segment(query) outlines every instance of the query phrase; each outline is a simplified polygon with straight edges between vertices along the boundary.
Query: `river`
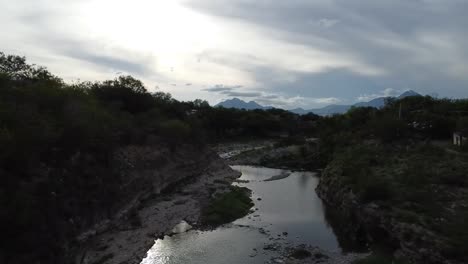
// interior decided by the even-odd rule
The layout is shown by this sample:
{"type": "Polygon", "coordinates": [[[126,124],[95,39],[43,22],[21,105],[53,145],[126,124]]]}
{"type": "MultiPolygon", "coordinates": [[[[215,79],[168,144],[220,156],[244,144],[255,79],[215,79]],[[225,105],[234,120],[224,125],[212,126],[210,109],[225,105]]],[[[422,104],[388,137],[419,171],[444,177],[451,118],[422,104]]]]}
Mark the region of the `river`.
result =
{"type": "Polygon", "coordinates": [[[255,204],[254,212],[229,224],[220,227],[212,231],[204,231],[192,230],[156,241],[153,247],[148,251],[148,255],[140,264],[166,264],[192,263],[196,264],[219,263],[264,263],[273,258],[279,253],[275,249],[276,245],[287,246],[293,246],[301,244],[308,244],[333,252],[342,252],[337,239],[325,217],[324,205],[315,192],[319,179],[314,172],[298,172],[260,167],[246,166],[232,166],[233,169],[242,172],[241,182],[234,184],[252,189],[252,198],[255,204]]]}

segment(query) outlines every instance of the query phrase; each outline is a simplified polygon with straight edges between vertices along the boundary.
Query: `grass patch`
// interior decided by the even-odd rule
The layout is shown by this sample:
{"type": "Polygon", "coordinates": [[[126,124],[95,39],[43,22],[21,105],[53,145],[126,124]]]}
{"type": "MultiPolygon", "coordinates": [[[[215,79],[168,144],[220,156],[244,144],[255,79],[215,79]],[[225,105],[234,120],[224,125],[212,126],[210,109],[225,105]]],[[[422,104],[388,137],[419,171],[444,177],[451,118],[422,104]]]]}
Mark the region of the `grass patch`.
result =
{"type": "Polygon", "coordinates": [[[251,207],[254,205],[250,197],[251,191],[246,188],[234,186],[231,186],[229,192],[221,194],[214,198],[209,205],[205,211],[203,219],[203,223],[210,225],[219,225],[231,222],[246,215],[250,212],[251,207]]]}
{"type": "Polygon", "coordinates": [[[395,260],[389,256],[382,254],[378,253],[374,253],[365,258],[357,260],[352,263],[355,264],[406,264],[408,263],[403,261],[397,260],[395,260]]]}

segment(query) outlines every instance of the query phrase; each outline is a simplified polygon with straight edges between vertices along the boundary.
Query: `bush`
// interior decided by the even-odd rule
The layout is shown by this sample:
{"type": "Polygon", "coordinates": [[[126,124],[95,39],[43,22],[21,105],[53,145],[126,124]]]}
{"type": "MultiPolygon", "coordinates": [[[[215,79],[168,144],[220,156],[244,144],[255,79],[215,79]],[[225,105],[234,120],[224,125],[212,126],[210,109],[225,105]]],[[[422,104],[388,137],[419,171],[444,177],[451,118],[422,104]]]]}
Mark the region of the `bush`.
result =
{"type": "Polygon", "coordinates": [[[384,201],[391,200],[394,196],[393,190],[391,182],[377,177],[376,175],[372,175],[369,177],[360,177],[358,184],[358,186],[360,197],[363,202],[384,201]]]}
{"type": "Polygon", "coordinates": [[[367,257],[366,258],[354,261],[353,264],[404,264],[407,262],[400,260],[395,260],[391,257],[387,255],[379,253],[373,253],[367,257]]]}
{"type": "Polygon", "coordinates": [[[189,140],[189,137],[191,130],[190,126],[186,123],[180,120],[169,120],[160,124],[160,131],[163,136],[167,139],[170,146],[172,150],[175,150],[176,146],[181,143],[189,140]]]}
{"type": "Polygon", "coordinates": [[[216,197],[210,203],[208,207],[204,213],[203,222],[209,225],[219,225],[231,222],[246,215],[250,212],[250,208],[254,205],[250,197],[250,192],[247,188],[232,186],[229,192],[220,195],[216,197]]]}

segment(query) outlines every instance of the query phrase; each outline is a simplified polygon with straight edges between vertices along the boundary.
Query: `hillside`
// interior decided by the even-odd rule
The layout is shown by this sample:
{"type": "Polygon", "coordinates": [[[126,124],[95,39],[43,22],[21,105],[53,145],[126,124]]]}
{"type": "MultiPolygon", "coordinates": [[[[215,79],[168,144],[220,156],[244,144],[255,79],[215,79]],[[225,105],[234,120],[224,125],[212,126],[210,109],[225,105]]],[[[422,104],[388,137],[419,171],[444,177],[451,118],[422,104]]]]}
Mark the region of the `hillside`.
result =
{"type": "MultiPolygon", "coordinates": [[[[45,68],[27,63],[24,57],[6,55],[0,52],[0,173],[2,180],[0,187],[0,227],[3,234],[9,238],[0,241],[0,263],[26,263],[32,261],[43,263],[66,263],[74,248],[93,235],[114,224],[109,221],[118,215],[137,225],[139,221],[135,209],[141,199],[156,197],[167,188],[185,181],[199,178],[211,162],[221,166],[220,170],[230,170],[207,146],[220,140],[277,136],[290,133],[309,135],[315,131],[314,117],[299,117],[289,112],[276,109],[257,112],[210,107],[206,101],[179,102],[166,93],[149,93],[142,82],[130,76],[120,76],[113,80],[68,84],[45,68]],[[95,231],[85,236],[90,229],[95,231]]],[[[209,197],[214,190],[206,189],[198,198],[209,197]]]]}
{"type": "MultiPolygon", "coordinates": [[[[394,98],[392,97],[379,97],[367,102],[361,102],[351,105],[329,105],[321,108],[311,109],[305,110],[307,109],[300,108],[290,109],[289,111],[296,114],[303,115],[308,113],[312,113],[323,116],[346,113],[350,109],[353,107],[369,107],[380,108],[384,107],[387,100],[390,99],[402,99],[407,97],[416,96],[421,96],[420,94],[410,90],[403,93],[399,96],[394,98]]],[[[220,107],[229,108],[250,110],[261,109],[270,109],[273,107],[267,106],[263,106],[259,104],[254,101],[246,102],[238,98],[233,98],[233,99],[222,101],[214,107],[220,107]]]]}
{"type": "Polygon", "coordinates": [[[317,191],[325,202],[332,208],[339,219],[346,219],[348,224],[339,223],[337,231],[357,243],[370,244],[376,247],[383,247],[390,251],[396,259],[403,259],[403,263],[442,263],[447,264],[464,263],[468,261],[464,246],[468,241],[467,225],[468,219],[468,180],[466,172],[468,168],[468,158],[466,147],[452,147],[451,142],[452,132],[468,126],[468,116],[461,116],[468,108],[468,100],[437,100],[429,97],[405,96],[381,109],[369,108],[356,108],[343,115],[338,115],[324,118],[320,127],[321,157],[325,168],[317,191]]]}
{"type": "Polygon", "coordinates": [[[244,101],[237,98],[235,98],[221,102],[214,106],[217,107],[231,108],[240,109],[250,110],[259,109],[266,109],[269,107],[264,107],[253,101],[247,102],[244,101]]]}

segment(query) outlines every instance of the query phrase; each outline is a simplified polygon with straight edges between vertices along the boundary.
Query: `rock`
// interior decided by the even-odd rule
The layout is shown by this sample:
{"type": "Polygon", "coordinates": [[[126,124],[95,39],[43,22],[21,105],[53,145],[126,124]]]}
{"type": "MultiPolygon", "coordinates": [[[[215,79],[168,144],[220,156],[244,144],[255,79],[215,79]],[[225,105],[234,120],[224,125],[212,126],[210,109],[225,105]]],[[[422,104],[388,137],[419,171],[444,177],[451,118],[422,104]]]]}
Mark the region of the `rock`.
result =
{"type": "Polygon", "coordinates": [[[297,259],[303,259],[311,257],[312,255],[310,251],[300,248],[295,250],[291,253],[291,257],[297,259]]]}
{"type": "Polygon", "coordinates": [[[183,233],[193,228],[192,227],[192,226],[185,221],[182,221],[174,227],[171,231],[170,234],[176,234],[183,233]]]}
{"type": "Polygon", "coordinates": [[[277,251],[279,247],[280,246],[278,246],[274,244],[268,244],[270,245],[266,245],[262,248],[265,250],[273,251],[277,251]]]}
{"type": "Polygon", "coordinates": [[[285,236],[289,235],[288,234],[288,232],[283,232],[282,234],[285,236]]]}

